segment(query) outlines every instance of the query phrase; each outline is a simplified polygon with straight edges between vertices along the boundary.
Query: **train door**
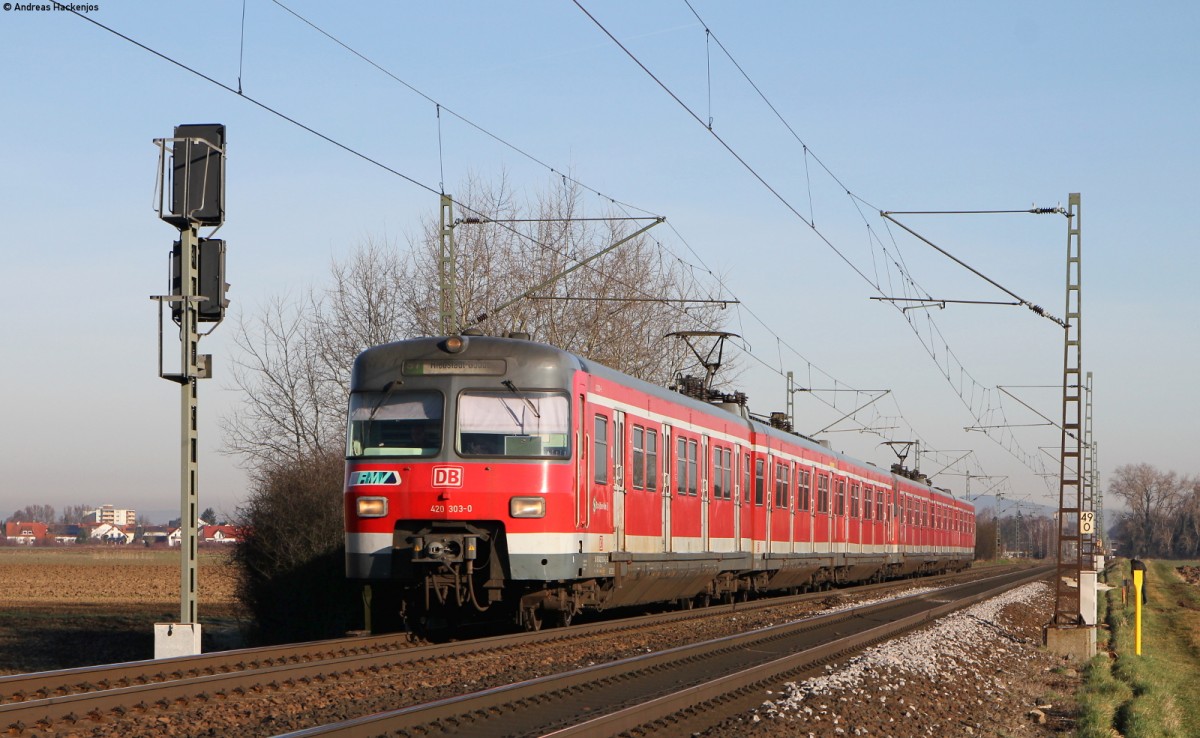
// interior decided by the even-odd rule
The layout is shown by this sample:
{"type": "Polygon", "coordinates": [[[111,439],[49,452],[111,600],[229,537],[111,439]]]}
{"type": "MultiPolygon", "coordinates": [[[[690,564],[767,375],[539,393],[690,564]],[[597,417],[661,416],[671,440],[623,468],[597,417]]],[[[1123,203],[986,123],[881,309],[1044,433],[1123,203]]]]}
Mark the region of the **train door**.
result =
{"type": "Polygon", "coordinates": [[[580,529],[587,529],[593,475],[591,418],[587,411],[585,396],[581,394],[579,400],[578,424],[576,430],[576,477],[577,484],[575,517],[576,527],[580,529]]]}
{"type": "Polygon", "coordinates": [[[710,502],[710,486],[709,482],[710,472],[709,440],[707,436],[702,436],[700,441],[698,470],[701,513],[701,550],[706,551],[711,551],[710,532],[711,517],[710,502]]]}
{"type": "Polygon", "coordinates": [[[593,528],[593,519],[599,511],[609,511],[609,491],[614,485],[613,454],[612,447],[616,445],[613,433],[613,424],[605,408],[592,406],[591,463],[589,491],[582,501],[584,526],[601,535],[599,542],[600,550],[607,551],[603,538],[609,517],[606,512],[600,512],[601,521],[593,528]]]}
{"type": "Polygon", "coordinates": [[[741,455],[739,447],[735,445],[727,453],[732,455],[727,457],[727,463],[731,465],[730,474],[731,472],[730,486],[726,491],[727,497],[731,496],[732,501],[733,551],[744,551],[741,540],[741,500],[740,483],[741,455]]]}
{"type": "Polygon", "coordinates": [[[625,412],[614,409],[613,414],[612,452],[613,472],[613,501],[614,551],[626,551],[625,528],[625,498],[626,494],[625,473],[625,449],[629,447],[625,440],[625,412]]]}
{"type": "Polygon", "coordinates": [[[689,438],[680,432],[676,432],[673,445],[674,460],[673,471],[674,475],[673,494],[671,495],[673,551],[694,553],[701,551],[702,535],[702,512],[699,491],[699,441],[694,438],[689,438]]]}
{"type": "Polygon", "coordinates": [[[871,484],[862,484],[862,507],[860,549],[865,552],[873,552],[875,540],[874,532],[875,528],[874,503],[875,492],[871,484]]]}
{"type": "Polygon", "coordinates": [[[791,552],[791,543],[790,484],[791,470],[789,461],[781,459],[774,462],[774,477],[772,493],[768,501],[768,509],[770,538],[772,544],[768,550],[780,552],[791,552]]]}
{"type": "MultiPolygon", "coordinates": [[[[763,552],[771,553],[773,536],[771,527],[772,499],[771,477],[773,458],[768,454],[763,472],[764,480],[762,486],[765,493],[761,496],[757,496],[755,501],[756,509],[755,513],[757,525],[756,530],[761,531],[761,536],[763,540],[763,552]]],[[[756,496],[759,485],[759,481],[756,477],[756,496]]],[[[756,474],[759,472],[756,466],[756,474]]]]}
{"type": "Polygon", "coordinates": [[[854,480],[850,485],[850,506],[848,518],[848,550],[856,550],[858,554],[862,552],[862,536],[861,499],[861,485],[854,480]]]}
{"type": "Polygon", "coordinates": [[[765,509],[766,479],[769,472],[770,453],[754,459],[753,502],[752,516],[753,520],[752,526],[754,542],[754,550],[757,554],[763,552],[770,538],[770,532],[766,526],[767,522],[765,509]]]}
{"type": "Polygon", "coordinates": [[[812,552],[812,525],[811,472],[798,464],[795,471],[795,479],[796,483],[794,498],[793,531],[794,551],[807,553],[812,552]]]}
{"type": "Polygon", "coordinates": [[[833,552],[845,554],[846,550],[845,544],[846,538],[846,484],[844,478],[834,477],[832,481],[833,487],[833,493],[830,529],[830,539],[833,552]]]}
{"type": "Polygon", "coordinates": [[[711,465],[710,484],[711,510],[709,532],[709,550],[729,551],[738,550],[738,504],[734,489],[733,461],[734,455],[731,448],[714,443],[709,446],[709,461],[711,465]]]}
{"type": "Polygon", "coordinates": [[[814,505],[813,525],[814,529],[814,546],[816,551],[827,552],[832,551],[832,543],[830,519],[830,478],[827,472],[816,471],[816,501],[814,505]]]}
{"type": "Polygon", "coordinates": [[[739,497],[737,503],[738,510],[740,551],[747,552],[753,552],[753,541],[752,508],[750,503],[752,492],[752,456],[749,451],[739,449],[738,455],[739,461],[739,497]]]}
{"type": "Polygon", "coordinates": [[[671,426],[664,424],[662,428],[661,458],[662,464],[661,504],[662,508],[662,530],[663,550],[668,553],[673,551],[672,540],[672,492],[673,446],[672,441],[673,435],[671,426]]]}
{"type": "Polygon", "coordinates": [[[892,514],[889,524],[889,540],[894,543],[896,552],[902,551],[903,542],[903,525],[904,521],[903,517],[904,513],[902,496],[893,479],[890,489],[892,508],[892,514]]]}

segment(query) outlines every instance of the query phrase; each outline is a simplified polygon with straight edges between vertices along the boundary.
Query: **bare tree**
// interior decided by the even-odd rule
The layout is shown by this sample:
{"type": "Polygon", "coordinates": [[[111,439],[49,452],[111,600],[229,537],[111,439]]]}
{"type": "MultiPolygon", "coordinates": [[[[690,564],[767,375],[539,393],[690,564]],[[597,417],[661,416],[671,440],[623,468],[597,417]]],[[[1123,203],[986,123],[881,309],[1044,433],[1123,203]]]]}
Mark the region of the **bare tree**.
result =
{"type": "MultiPolygon", "coordinates": [[[[670,331],[685,329],[717,329],[725,323],[719,305],[700,301],[707,296],[685,265],[667,258],[647,232],[584,265],[585,261],[649,223],[609,213],[599,220],[583,218],[580,190],[568,181],[557,181],[539,199],[532,213],[519,213],[504,179],[489,188],[470,178],[459,201],[463,215],[479,222],[460,222],[455,228],[457,281],[454,315],[459,327],[473,327],[493,335],[520,332],[649,381],[664,385],[696,361],[683,343],[663,338],[670,331]]],[[[422,241],[412,244],[414,279],[409,282],[413,334],[435,334],[439,315],[438,270],[441,253],[440,223],[428,221],[422,241]]]]}
{"type": "Polygon", "coordinates": [[[1110,493],[1124,500],[1129,509],[1123,520],[1122,530],[1126,538],[1130,555],[1170,555],[1172,544],[1173,518],[1187,488],[1194,484],[1190,479],[1180,477],[1174,472],[1161,472],[1149,464],[1139,463],[1119,467],[1115,472],[1109,487],[1110,493]]]}
{"type": "MultiPolygon", "coordinates": [[[[579,264],[634,231],[629,220],[582,218],[579,189],[560,181],[540,197],[530,214],[522,212],[503,176],[491,187],[468,178],[456,226],[456,285],[455,320],[459,327],[475,326],[495,336],[517,331],[661,385],[697,362],[683,343],[663,338],[670,330],[720,327],[722,318],[718,305],[701,303],[685,308],[681,301],[703,296],[702,288],[682,264],[669,260],[646,235],[635,238],[581,268],[579,264]],[[545,284],[544,289],[522,298],[531,288],[545,284]]],[[[258,316],[240,321],[235,339],[242,353],[235,361],[234,381],[246,399],[238,412],[223,419],[227,451],[242,456],[250,468],[259,472],[341,448],[351,360],[365,348],[411,336],[438,334],[440,317],[439,266],[441,255],[441,223],[429,220],[407,255],[388,244],[368,240],[345,261],[332,263],[330,287],[310,291],[301,298],[276,298],[258,316]]]]}
{"type": "Polygon", "coordinates": [[[84,504],[80,505],[70,505],[63,509],[59,518],[59,522],[63,524],[75,524],[82,523],[89,513],[95,510],[96,506],[89,504],[84,504]]]}
{"type": "Polygon", "coordinates": [[[8,519],[9,522],[33,522],[50,524],[55,522],[55,510],[51,505],[37,504],[32,504],[16,511],[8,519]]]}
{"type": "Polygon", "coordinates": [[[308,296],[296,303],[283,298],[274,299],[257,317],[239,320],[235,340],[241,351],[234,364],[233,380],[244,396],[241,410],[222,419],[227,451],[242,456],[251,469],[265,471],[328,451],[340,436],[343,404],[338,402],[324,370],[326,363],[320,355],[315,315],[319,314],[319,303],[308,296]]]}
{"type": "Polygon", "coordinates": [[[1193,482],[1190,489],[1183,493],[1175,515],[1172,536],[1173,553],[1180,558],[1194,558],[1200,555],[1200,482],[1193,482]]]}

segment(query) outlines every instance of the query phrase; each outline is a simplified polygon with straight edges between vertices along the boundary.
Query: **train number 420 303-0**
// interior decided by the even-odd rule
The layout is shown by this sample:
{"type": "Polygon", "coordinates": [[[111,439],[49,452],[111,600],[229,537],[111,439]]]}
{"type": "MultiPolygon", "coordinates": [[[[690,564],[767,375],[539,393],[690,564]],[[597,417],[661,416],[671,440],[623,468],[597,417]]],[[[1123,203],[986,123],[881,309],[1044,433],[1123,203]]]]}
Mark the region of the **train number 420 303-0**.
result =
{"type": "Polygon", "coordinates": [[[455,505],[433,504],[430,508],[430,513],[435,513],[444,514],[448,512],[452,514],[455,513],[471,513],[473,509],[471,505],[455,505]]]}

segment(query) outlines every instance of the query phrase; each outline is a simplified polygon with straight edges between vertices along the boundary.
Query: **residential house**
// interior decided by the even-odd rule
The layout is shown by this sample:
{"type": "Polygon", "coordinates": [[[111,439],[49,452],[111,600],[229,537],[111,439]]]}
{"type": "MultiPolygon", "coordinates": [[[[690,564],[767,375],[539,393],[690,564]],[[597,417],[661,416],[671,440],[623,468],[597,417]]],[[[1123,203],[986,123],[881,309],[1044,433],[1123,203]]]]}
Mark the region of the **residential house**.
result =
{"type": "Polygon", "coordinates": [[[98,542],[124,544],[132,542],[134,536],[134,532],[128,532],[120,527],[109,523],[103,523],[90,529],[89,536],[89,540],[98,542]]]}
{"type": "Polygon", "coordinates": [[[10,544],[23,545],[31,545],[41,542],[48,542],[48,527],[45,523],[27,522],[7,522],[5,526],[5,538],[10,544]]]}
{"type": "Polygon", "coordinates": [[[240,537],[240,533],[235,526],[227,525],[206,525],[198,531],[198,540],[202,542],[211,543],[237,543],[240,537]]]}

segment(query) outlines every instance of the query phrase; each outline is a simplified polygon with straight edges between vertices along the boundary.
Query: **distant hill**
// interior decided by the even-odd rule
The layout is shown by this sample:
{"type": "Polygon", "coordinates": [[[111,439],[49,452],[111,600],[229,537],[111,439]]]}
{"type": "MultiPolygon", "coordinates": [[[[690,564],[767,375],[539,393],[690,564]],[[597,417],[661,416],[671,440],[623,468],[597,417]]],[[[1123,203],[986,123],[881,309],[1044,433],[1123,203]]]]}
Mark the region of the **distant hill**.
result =
{"type": "MultiPolygon", "coordinates": [[[[1015,502],[1007,498],[1000,499],[1000,513],[1001,517],[1015,516],[1019,510],[1022,516],[1037,516],[1052,517],[1057,511],[1057,507],[1049,505],[1022,500],[1015,502]]],[[[978,511],[995,510],[997,501],[995,497],[990,495],[984,495],[974,499],[973,503],[978,511]]]]}

